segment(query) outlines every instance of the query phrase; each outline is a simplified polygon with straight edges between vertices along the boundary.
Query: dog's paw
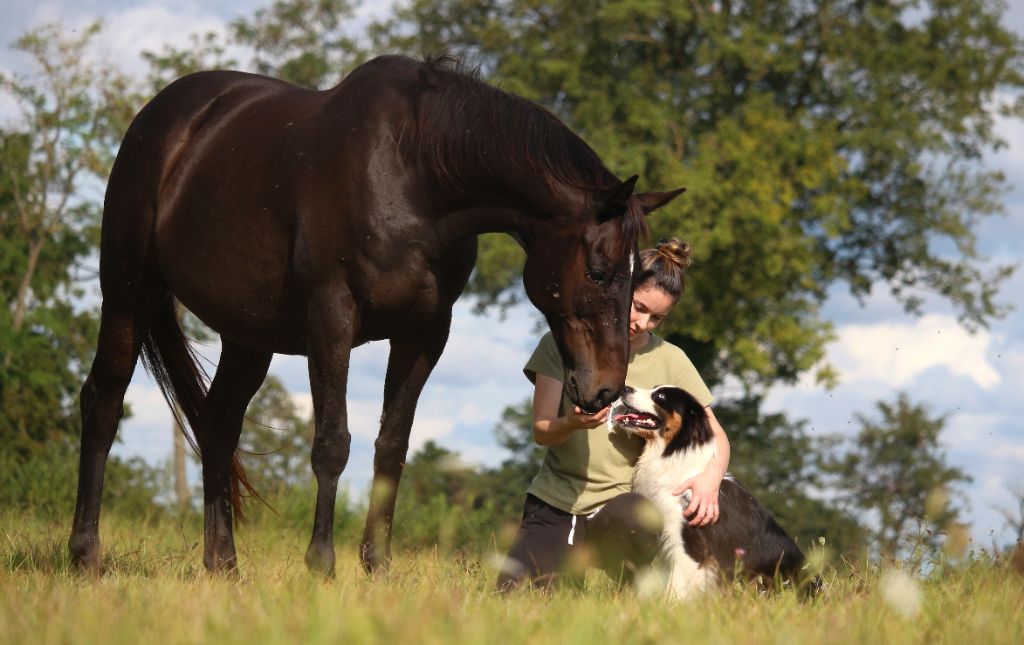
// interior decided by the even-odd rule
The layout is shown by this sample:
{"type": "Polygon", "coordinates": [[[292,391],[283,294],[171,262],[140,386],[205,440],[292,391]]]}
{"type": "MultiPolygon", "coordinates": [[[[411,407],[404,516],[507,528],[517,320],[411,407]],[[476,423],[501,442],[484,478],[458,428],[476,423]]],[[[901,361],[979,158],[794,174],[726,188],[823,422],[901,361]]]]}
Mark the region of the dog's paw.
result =
{"type": "Polygon", "coordinates": [[[692,500],[692,492],[689,488],[680,495],[680,503],[684,510],[688,507],[692,500]]]}

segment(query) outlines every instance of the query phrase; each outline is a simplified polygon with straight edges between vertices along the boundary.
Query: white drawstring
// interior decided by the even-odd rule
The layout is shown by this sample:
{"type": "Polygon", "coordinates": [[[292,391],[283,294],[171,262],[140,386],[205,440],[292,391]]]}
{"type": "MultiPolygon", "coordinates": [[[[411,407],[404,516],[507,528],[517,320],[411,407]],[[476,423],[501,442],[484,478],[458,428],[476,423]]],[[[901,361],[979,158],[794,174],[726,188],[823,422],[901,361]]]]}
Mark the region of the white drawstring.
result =
{"type": "MultiPolygon", "coordinates": [[[[571,529],[568,535],[567,543],[570,545],[574,545],[574,535],[577,521],[577,517],[574,513],[572,516],[571,529]]],[[[603,509],[603,505],[596,510],[590,514],[585,517],[589,520],[592,519],[603,509]]]]}

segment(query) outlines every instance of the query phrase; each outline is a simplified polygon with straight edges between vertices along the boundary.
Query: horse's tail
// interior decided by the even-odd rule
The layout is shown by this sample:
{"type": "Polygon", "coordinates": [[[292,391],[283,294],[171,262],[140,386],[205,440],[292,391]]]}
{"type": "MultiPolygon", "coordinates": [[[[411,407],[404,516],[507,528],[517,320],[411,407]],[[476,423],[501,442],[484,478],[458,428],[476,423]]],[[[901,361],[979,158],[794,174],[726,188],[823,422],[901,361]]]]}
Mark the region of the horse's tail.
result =
{"type": "MultiPolygon", "coordinates": [[[[195,436],[198,428],[199,413],[208,391],[207,384],[208,377],[200,365],[196,353],[189,344],[181,328],[175,299],[169,294],[158,310],[155,320],[143,342],[141,354],[143,365],[157,383],[188,443],[197,454],[202,454],[195,436]]],[[[262,499],[247,478],[236,451],[231,460],[231,504],[236,522],[244,519],[242,487],[256,499],[262,499]]]]}

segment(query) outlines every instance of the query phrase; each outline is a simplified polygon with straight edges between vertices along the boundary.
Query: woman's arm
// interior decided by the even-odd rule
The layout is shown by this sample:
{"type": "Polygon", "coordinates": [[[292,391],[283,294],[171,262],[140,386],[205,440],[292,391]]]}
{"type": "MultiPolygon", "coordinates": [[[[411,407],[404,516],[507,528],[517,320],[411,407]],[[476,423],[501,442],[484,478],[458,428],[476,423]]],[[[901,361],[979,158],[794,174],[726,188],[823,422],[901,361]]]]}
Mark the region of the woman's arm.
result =
{"type": "Polygon", "coordinates": [[[592,415],[583,414],[578,407],[574,408],[574,412],[559,418],[558,413],[562,397],[563,382],[538,373],[535,378],[535,388],[533,404],[533,436],[538,445],[554,445],[564,443],[573,432],[583,429],[596,428],[606,422],[609,409],[607,407],[592,415]]]}
{"type": "Polygon", "coordinates": [[[688,479],[673,490],[673,495],[681,495],[687,490],[691,491],[690,505],[682,512],[688,518],[691,525],[704,525],[717,522],[719,516],[718,495],[721,482],[727,470],[731,451],[729,442],[724,430],[709,406],[705,408],[714,436],[716,455],[702,473],[688,479]]]}

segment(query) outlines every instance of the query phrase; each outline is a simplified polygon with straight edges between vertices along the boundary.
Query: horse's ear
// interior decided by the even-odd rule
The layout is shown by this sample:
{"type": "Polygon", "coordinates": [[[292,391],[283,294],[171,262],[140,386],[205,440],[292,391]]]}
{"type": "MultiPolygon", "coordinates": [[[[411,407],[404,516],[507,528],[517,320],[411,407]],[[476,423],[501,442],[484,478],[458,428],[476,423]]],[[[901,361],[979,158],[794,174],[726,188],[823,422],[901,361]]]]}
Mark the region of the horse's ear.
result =
{"type": "Polygon", "coordinates": [[[605,198],[605,201],[598,213],[598,220],[604,222],[621,216],[625,213],[627,206],[627,202],[632,195],[639,175],[634,175],[619,184],[610,190],[605,198]]]}
{"type": "Polygon", "coordinates": [[[637,194],[635,197],[645,216],[670,202],[678,196],[685,192],[687,188],[680,188],[673,191],[637,194]]]}

